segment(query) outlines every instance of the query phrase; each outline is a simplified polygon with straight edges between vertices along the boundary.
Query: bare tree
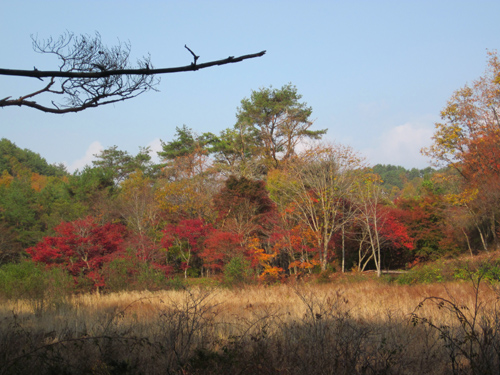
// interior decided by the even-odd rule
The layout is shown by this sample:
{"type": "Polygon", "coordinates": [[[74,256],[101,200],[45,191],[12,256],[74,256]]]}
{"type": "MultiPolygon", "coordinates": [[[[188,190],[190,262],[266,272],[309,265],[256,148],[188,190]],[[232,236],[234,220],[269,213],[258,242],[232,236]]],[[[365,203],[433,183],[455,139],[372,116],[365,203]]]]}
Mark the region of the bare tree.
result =
{"type": "Polygon", "coordinates": [[[338,145],[320,146],[307,151],[290,164],[289,184],[290,196],[295,205],[298,219],[308,226],[315,235],[317,249],[322,270],[326,269],[329,251],[329,244],[334,234],[340,231],[353,216],[354,212],[352,206],[348,204],[353,194],[353,188],[356,182],[356,171],[365,166],[363,158],[349,147],[338,145]]]}
{"type": "Polygon", "coordinates": [[[133,68],[129,60],[131,48],[130,43],[121,43],[112,47],[108,47],[103,44],[99,32],[93,36],[85,35],[76,36],[68,31],[57,39],[50,38],[42,41],[32,36],[34,50],[39,53],[56,55],[60,62],[58,71],[52,71],[28,70],[0,69],[0,75],[29,77],[50,79],[41,89],[15,99],[9,96],[0,100],[0,107],[17,106],[25,106],[40,110],[44,112],[61,114],[72,112],[76,112],[106,104],[114,103],[133,98],[149,90],[154,90],[159,83],[158,74],[174,73],[188,71],[195,71],[213,66],[239,62],[248,59],[263,56],[266,51],[237,57],[231,56],[225,59],[198,64],[199,56],[186,46],[184,47],[192,54],[194,62],[186,66],[158,69],[154,69],[149,56],[143,58],[137,61],[137,67],[133,68]],[[52,100],[46,105],[32,99],[47,93],[60,97],[59,101],[52,100]]]}

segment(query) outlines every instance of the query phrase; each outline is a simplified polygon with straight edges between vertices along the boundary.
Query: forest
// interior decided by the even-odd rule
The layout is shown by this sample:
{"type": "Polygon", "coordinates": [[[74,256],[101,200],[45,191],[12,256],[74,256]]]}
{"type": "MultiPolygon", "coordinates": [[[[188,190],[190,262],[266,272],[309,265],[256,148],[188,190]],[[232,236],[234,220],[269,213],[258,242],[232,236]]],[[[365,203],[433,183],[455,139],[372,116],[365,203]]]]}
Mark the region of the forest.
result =
{"type": "Polygon", "coordinates": [[[432,159],[436,168],[408,170],[398,165],[370,165],[360,154],[348,146],[322,141],[327,130],[314,130],[311,110],[292,83],[279,88],[261,88],[242,100],[236,114],[236,125],[217,134],[197,132],[185,125],[176,128],[175,137],[162,143],[159,163],[153,163],[149,148],[141,148],[135,156],[114,146],[100,152],[90,166],[70,174],[63,165],[49,165],[43,157],[6,139],[0,140],[0,264],[24,268],[28,262],[49,270],[58,269],[73,279],[76,290],[85,291],[140,287],[171,278],[220,278],[231,274],[239,280],[253,280],[267,284],[318,273],[375,271],[377,275],[393,270],[407,270],[419,264],[465,253],[473,255],[497,249],[500,156],[498,151],[500,124],[497,113],[500,67],[496,54],[492,53],[484,76],[454,93],[441,113],[442,123],[437,123],[432,146],[421,151],[432,159]]]}

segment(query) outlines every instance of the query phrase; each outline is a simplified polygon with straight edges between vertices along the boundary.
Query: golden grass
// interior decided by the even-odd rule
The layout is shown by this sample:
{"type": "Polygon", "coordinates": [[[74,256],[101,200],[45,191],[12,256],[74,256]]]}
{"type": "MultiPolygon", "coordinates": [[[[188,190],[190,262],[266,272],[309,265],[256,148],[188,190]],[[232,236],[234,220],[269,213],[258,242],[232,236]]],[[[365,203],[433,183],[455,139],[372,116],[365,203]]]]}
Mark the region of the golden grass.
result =
{"type": "MultiPolygon", "coordinates": [[[[211,305],[217,305],[218,319],[225,322],[235,317],[248,317],[261,310],[271,310],[287,316],[287,319],[301,319],[307,311],[307,306],[298,294],[305,293],[311,298],[321,299],[327,296],[338,298],[344,309],[348,309],[353,319],[374,323],[386,321],[388,315],[402,319],[409,318],[410,314],[424,298],[432,296],[453,299],[463,305],[472,306],[475,296],[471,285],[465,282],[460,282],[413,286],[403,285],[390,285],[369,281],[355,283],[303,285],[278,285],[269,287],[257,286],[248,286],[241,289],[226,289],[220,288],[206,289],[194,288],[189,291],[195,296],[206,292],[211,305]]],[[[158,312],[169,308],[173,305],[182,305],[185,301],[187,292],[182,289],[156,292],[138,291],[103,294],[85,294],[72,296],[56,311],[48,311],[36,320],[39,327],[51,331],[60,329],[59,324],[66,324],[70,319],[76,325],[85,323],[92,325],[106,317],[111,318],[119,314],[122,324],[131,321],[151,322],[157,318],[158,312]]],[[[0,319],[8,317],[14,313],[29,319],[33,312],[32,302],[22,301],[4,301],[0,308],[0,319]]],[[[481,290],[481,302],[491,304],[497,297],[496,292],[484,286],[481,290]]],[[[434,309],[423,310],[433,320],[444,323],[451,323],[443,320],[444,316],[434,309]]]]}
{"type": "MultiPolygon", "coordinates": [[[[123,357],[130,342],[135,343],[135,367],[149,373],[161,373],[165,366],[173,373],[199,373],[203,369],[220,374],[237,370],[250,374],[256,363],[274,368],[266,373],[298,373],[331,373],[314,366],[335,366],[340,373],[381,373],[419,373],[440,374],[454,371],[446,357],[448,353],[442,344],[437,331],[426,324],[415,327],[411,324],[411,314],[416,311],[418,316],[428,319],[436,326],[446,325],[460,330],[460,323],[455,313],[430,303],[416,310],[420,302],[428,297],[441,297],[459,306],[469,306],[463,313],[472,317],[476,294],[471,285],[464,282],[411,286],[391,285],[370,281],[351,283],[279,285],[270,287],[250,286],[240,289],[207,289],[199,288],[153,292],[127,292],[102,295],[94,294],[76,295],[34,317],[32,301],[4,301],[0,308],[2,334],[7,338],[16,329],[25,335],[18,348],[31,344],[36,353],[45,352],[45,346],[59,349],[62,357],[69,355],[67,342],[79,343],[91,362],[106,374],[117,367],[113,356],[123,357]],[[99,350],[88,346],[87,338],[114,340],[107,344],[114,350],[103,352],[101,341],[95,341],[99,350]],[[147,341],[149,349],[137,349],[147,341]],[[150,362],[146,361],[146,357],[157,358],[150,362]]],[[[495,313],[496,292],[485,286],[480,289],[479,300],[485,308],[483,314],[495,313]]],[[[15,351],[7,355],[10,368],[18,368],[23,352],[15,351]]],[[[472,367],[465,357],[459,357],[464,368],[472,367]]],[[[132,373],[133,366],[127,362],[125,373],[132,373]]]]}

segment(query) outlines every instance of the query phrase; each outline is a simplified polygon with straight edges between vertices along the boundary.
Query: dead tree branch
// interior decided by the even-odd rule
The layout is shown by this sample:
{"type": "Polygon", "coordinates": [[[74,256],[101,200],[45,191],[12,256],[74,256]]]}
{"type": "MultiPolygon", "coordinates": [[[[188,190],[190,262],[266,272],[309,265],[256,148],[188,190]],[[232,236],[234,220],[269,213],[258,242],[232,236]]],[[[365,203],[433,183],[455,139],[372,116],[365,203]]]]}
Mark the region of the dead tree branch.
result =
{"type": "Polygon", "coordinates": [[[12,100],[10,96],[0,100],[0,107],[17,106],[24,106],[33,108],[44,112],[61,114],[80,111],[106,104],[114,103],[133,98],[149,90],[154,90],[159,83],[157,75],[201,70],[209,67],[228,64],[263,56],[267,51],[235,57],[231,56],[224,59],[197,64],[198,57],[188,46],[184,46],[193,56],[194,62],[186,66],[156,69],[152,65],[149,56],[138,61],[139,68],[132,68],[129,64],[130,44],[126,43],[109,48],[103,45],[99,33],[91,37],[87,35],[76,36],[71,33],[66,33],[56,40],[51,38],[41,42],[33,38],[33,47],[36,52],[56,55],[60,61],[59,70],[53,71],[32,70],[4,69],[0,68],[0,75],[9,76],[31,77],[40,79],[49,77],[50,81],[44,88],[12,100]],[[63,103],[56,103],[51,99],[52,107],[29,99],[44,93],[49,93],[55,95],[60,95],[63,99],[63,103]],[[56,78],[60,79],[56,86],[56,78]]]}

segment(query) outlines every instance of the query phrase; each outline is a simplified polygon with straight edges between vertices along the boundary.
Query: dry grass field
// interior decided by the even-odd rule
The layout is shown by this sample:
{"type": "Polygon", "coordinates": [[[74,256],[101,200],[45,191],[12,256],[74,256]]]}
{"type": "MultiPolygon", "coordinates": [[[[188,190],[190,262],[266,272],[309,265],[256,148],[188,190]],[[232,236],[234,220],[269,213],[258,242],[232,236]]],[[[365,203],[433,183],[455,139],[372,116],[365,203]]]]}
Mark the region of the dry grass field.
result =
{"type": "Polygon", "coordinates": [[[478,289],[471,282],[410,286],[384,284],[373,281],[345,283],[280,285],[270,287],[252,286],[239,289],[215,289],[197,288],[156,292],[131,292],[102,295],[88,294],[47,301],[42,309],[39,301],[4,301],[0,308],[0,374],[317,374],[476,374],[498,373],[500,349],[500,320],[496,307],[498,292],[484,284],[478,289]]]}

